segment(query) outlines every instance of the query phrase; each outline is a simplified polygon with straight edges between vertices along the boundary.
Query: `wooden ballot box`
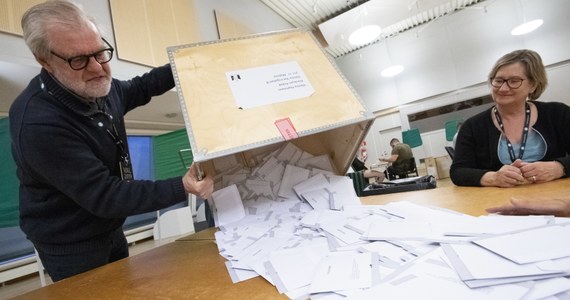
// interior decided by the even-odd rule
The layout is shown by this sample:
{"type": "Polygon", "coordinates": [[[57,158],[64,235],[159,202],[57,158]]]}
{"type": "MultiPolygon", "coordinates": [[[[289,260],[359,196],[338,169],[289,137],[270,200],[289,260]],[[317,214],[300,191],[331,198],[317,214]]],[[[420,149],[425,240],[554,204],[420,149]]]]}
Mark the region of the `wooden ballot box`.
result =
{"type": "Polygon", "coordinates": [[[224,40],[168,47],[169,59],[172,67],[180,100],[194,161],[199,163],[203,170],[219,173],[219,169],[236,162],[251,167],[257,164],[256,157],[280,147],[288,141],[314,156],[328,154],[337,174],[345,174],[373,121],[372,116],[334,62],[323,50],[310,32],[303,30],[287,30],[224,40]]]}

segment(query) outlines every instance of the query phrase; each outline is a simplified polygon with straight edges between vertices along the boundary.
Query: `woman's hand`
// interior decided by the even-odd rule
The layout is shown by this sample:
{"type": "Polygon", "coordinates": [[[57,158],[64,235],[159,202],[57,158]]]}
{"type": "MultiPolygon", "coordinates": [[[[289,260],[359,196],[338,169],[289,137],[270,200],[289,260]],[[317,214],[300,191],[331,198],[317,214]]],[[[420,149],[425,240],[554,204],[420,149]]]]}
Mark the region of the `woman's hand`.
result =
{"type": "Polygon", "coordinates": [[[556,161],[541,162],[543,161],[536,161],[538,162],[527,163],[521,162],[520,167],[519,167],[524,177],[530,182],[546,182],[554,180],[560,178],[564,175],[564,170],[563,165],[556,161]]]}
{"type": "Polygon", "coordinates": [[[482,186],[508,187],[512,187],[527,183],[528,183],[523,176],[521,170],[517,167],[513,165],[505,165],[495,172],[488,172],[483,175],[480,182],[482,186]]]}

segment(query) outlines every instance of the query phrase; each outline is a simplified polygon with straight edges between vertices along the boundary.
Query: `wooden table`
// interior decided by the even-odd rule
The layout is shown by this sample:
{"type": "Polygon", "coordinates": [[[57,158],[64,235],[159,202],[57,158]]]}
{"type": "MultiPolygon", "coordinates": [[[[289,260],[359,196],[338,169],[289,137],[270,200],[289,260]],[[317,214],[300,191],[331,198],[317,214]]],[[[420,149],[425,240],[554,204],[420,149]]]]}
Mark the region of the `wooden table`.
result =
{"type": "MultiPolygon", "coordinates": [[[[192,235],[181,238],[174,242],[61,281],[20,296],[16,299],[188,299],[285,299],[274,287],[259,277],[236,284],[231,282],[225,266],[225,259],[220,256],[213,239],[214,229],[208,229],[192,235]]],[[[383,204],[394,201],[407,201],[419,204],[437,206],[447,208],[476,216],[486,214],[485,208],[505,203],[513,196],[544,196],[566,194],[570,191],[570,178],[547,183],[527,185],[514,188],[480,188],[458,187],[448,182],[440,185],[435,189],[365,197],[362,198],[363,204],[383,204]]]]}
{"type": "Polygon", "coordinates": [[[396,201],[406,201],[418,204],[435,206],[446,208],[474,216],[487,215],[485,209],[489,207],[497,206],[508,203],[512,197],[557,196],[570,194],[570,178],[566,178],[546,183],[522,185],[514,188],[480,187],[463,187],[455,186],[448,180],[441,184],[438,181],[438,187],[434,189],[407,192],[401,193],[362,197],[361,200],[362,204],[373,204],[378,205],[396,201]]]}
{"type": "Polygon", "coordinates": [[[217,230],[217,228],[208,228],[196,233],[187,235],[176,240],[177,241],[192,241],[207,240],[214,241],[215,239],[214,235],[217,230]]]}
{"type": "Polygon", "coordinates": [[[15,299],[271,299],[280,297],[275,288],[259,277],[234,285],[231,281],[225,267],[225,259],[218,255],[218,249],[213,241],[201,240],[187,242],[173,242],[125,259],[55,283],[23,295],[15,299]]]}

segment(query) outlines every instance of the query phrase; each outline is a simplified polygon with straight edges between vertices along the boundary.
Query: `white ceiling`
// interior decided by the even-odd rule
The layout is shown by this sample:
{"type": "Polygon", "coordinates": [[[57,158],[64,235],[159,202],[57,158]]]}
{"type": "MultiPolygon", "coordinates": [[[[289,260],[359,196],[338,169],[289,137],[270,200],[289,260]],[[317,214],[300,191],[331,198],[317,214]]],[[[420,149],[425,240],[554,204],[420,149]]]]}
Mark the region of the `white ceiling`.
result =
{"type": "MultiPolygon", "coordinates": [[[[348,36],[355,30],[363,26],[372,24],[380,26],[382,30],[380,37],[368,45],[380,42],[385,39],[411,29],[466,8],[476,8],[472,5],[484,2],[487,0],[372,0],[368,1],[346,0],[260,0],[265,4],[296,27],[310,29],[318,36],[322,36],[325,42],[323,46],[329,54],[336,58],[366,46],[355,46],[348,43],[348,36]]],[[[486,9],[483,5],[476,9],[486,9]]]]}
{"type": "MultiPolygon", "coordinates": [[[[324,41],[323,46],[330,55],[337,58],[368,45],[358,47],[349,45],[346,38],[352,30],[366,22],[373,23],[381,26],[383,30],[381,37],[369,45],[380,42],[389,37],[430,22],[442,16],[467,7],[474,8],[474,4],[485,2],[491,3],[497,0],[315,0],[259,0],[297,28],[305,28],[312,31],[324,41]]],[[[184,128],[184,122],[177,94],[171,91],[148,104],[129,113],[126,117],[126,123],[131,133],[143,132],[152,134],[184,128]]],[[[39,68],[30,56],[30,61],[23,64],[10,63],[0,58],[0,89],[1,93],[0,110],[0,117],[6,116],[11,102],[28,83],[31,78],[39,72],[39,68]]],[[[479,9],[484,9],[484,5],[477,5],[479,9]]],[[[119,63],[112,60],[113,65],[119,63]]],[[[117,71],[121,68],[112,67],[117,71]]]]}

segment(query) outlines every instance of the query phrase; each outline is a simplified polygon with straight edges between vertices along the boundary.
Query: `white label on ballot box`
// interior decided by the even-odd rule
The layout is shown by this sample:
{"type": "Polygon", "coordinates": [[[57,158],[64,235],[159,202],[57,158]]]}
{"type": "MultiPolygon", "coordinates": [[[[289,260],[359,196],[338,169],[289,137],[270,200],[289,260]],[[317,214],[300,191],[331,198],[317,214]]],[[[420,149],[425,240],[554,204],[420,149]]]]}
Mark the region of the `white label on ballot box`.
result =
{"type": "Polygon", "coordinates": [[[283,63],[226,72],[226,76],[238,108],[245,109],[308,97],[314,93],[314,89],[307,78],[300,66],[296,61],[283,63]]]}

